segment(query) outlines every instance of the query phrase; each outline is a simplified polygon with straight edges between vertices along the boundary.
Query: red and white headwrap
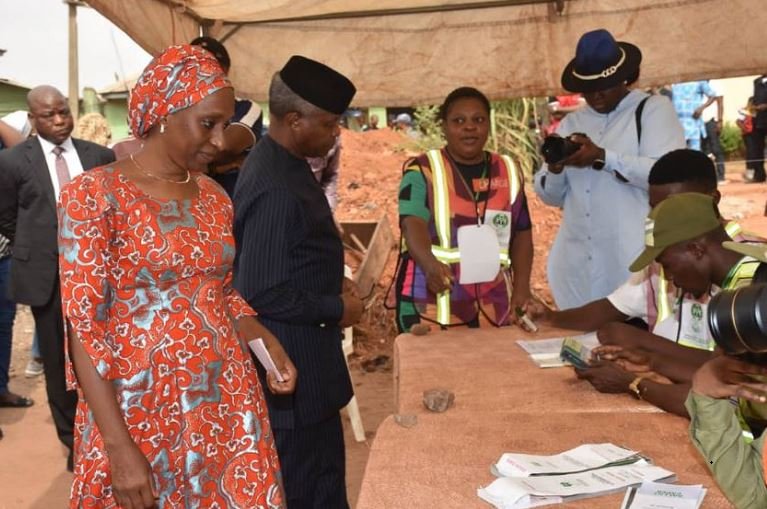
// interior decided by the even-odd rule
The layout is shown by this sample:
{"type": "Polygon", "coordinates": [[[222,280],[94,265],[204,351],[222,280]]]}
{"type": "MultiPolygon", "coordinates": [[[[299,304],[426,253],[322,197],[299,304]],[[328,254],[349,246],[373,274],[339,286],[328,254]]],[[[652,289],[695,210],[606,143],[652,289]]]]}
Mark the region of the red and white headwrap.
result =
{"type": "Polygon", "coordinates": [[[131,131],[136,138],[145,138],[152,127],[164,117],[194,105],[209,95],[223,88],[232,88],[231,84],[217,60],[211,53],[199,46],[178,45],[169,47],[151,61],[142,73],[132,91],[129,104],[129,120],[131,131]]]}

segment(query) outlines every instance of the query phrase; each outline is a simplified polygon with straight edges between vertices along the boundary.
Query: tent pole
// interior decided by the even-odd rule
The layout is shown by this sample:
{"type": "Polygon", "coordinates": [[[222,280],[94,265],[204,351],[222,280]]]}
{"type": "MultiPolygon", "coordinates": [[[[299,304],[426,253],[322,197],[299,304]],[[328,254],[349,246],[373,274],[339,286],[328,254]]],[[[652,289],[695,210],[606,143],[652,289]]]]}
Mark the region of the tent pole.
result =
{"type": "Polygon", "coordinates": [[[64,0],[68,7],[68,99],[70,110],[76,123],[79,115],[79,70],[78,47],[77,10],[78,5],[83,3],[76,0],[64,0]]]}

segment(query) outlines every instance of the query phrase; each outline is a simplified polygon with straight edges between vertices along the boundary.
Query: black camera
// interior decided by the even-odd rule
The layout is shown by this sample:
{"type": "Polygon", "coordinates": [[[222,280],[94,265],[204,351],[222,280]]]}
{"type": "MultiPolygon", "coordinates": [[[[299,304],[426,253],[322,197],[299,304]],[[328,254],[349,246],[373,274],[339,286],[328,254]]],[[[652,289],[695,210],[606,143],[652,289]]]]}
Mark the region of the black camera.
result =
{"type": "Polygon", "coordinates": [[[758,283],[736,289],[722,291],[713,297],[708,304],[708,323],[711,334],[716,343],[729,355],[741,357],[767,353],[767,283],[758,283]]]}
{"type": "Polygon", "coordinates": [[[572,141],[569,137],[562,137],[556,134],[548,136],[545,138],[541,148],[541,152],[546,163],[551,164],[555,164],[560,162],[568,157],[578,151],[578,150],[583,144],[572,141]]]}

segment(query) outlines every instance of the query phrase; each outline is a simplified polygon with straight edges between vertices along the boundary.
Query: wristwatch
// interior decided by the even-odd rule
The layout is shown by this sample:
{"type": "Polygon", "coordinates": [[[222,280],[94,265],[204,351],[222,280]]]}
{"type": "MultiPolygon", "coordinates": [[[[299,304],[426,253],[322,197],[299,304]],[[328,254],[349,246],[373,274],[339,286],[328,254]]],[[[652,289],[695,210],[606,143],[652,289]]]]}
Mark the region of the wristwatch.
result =
{"type": "Polygon", "coordinates": [[[646,377],[641,375],[635,378],[629,385],[629,389],[634,395],[638,399],[642,400],[642,391],[639,385],[646,377]]]}
{"type": "Polygon", "coordinates": [[[598,157],[596,157],[592,163],[592,168],[596,170],[601,170],[605,167],[606,151],[605,149],[600,148],[598,157]]]}

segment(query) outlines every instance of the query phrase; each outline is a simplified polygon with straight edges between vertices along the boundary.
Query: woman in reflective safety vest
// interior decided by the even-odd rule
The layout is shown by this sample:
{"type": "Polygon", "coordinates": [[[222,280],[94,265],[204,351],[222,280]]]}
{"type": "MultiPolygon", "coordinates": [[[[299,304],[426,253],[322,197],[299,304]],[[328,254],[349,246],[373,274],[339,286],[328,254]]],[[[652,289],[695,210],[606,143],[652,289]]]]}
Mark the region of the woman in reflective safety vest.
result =
{"type": "Polygon", "coordinates": [[[523,186],[523,177],[510,157],[484,151],[490,127],[490,103],[477,89],[462,87],[449,93],[439,111],[447,144],[443,149],[430,151],[405,163],[399,198],[400,223],[403,235],[400,258],[393,286],[396,293],[397,324],[400,331],[406,331],[423,319],[445,326],[460,325],[478,326],[480,314],[491,323],[498,326],[516,321],[516,307],[525,309],[530,298],[530,277],[533,254],[531,224],[523,186]],[[481,228],[484,233],[492,232],[498,243],[500,269],[493,280],[460,285],[461,246],[458,241],[460,226],[487,225],[481,228]]]}

